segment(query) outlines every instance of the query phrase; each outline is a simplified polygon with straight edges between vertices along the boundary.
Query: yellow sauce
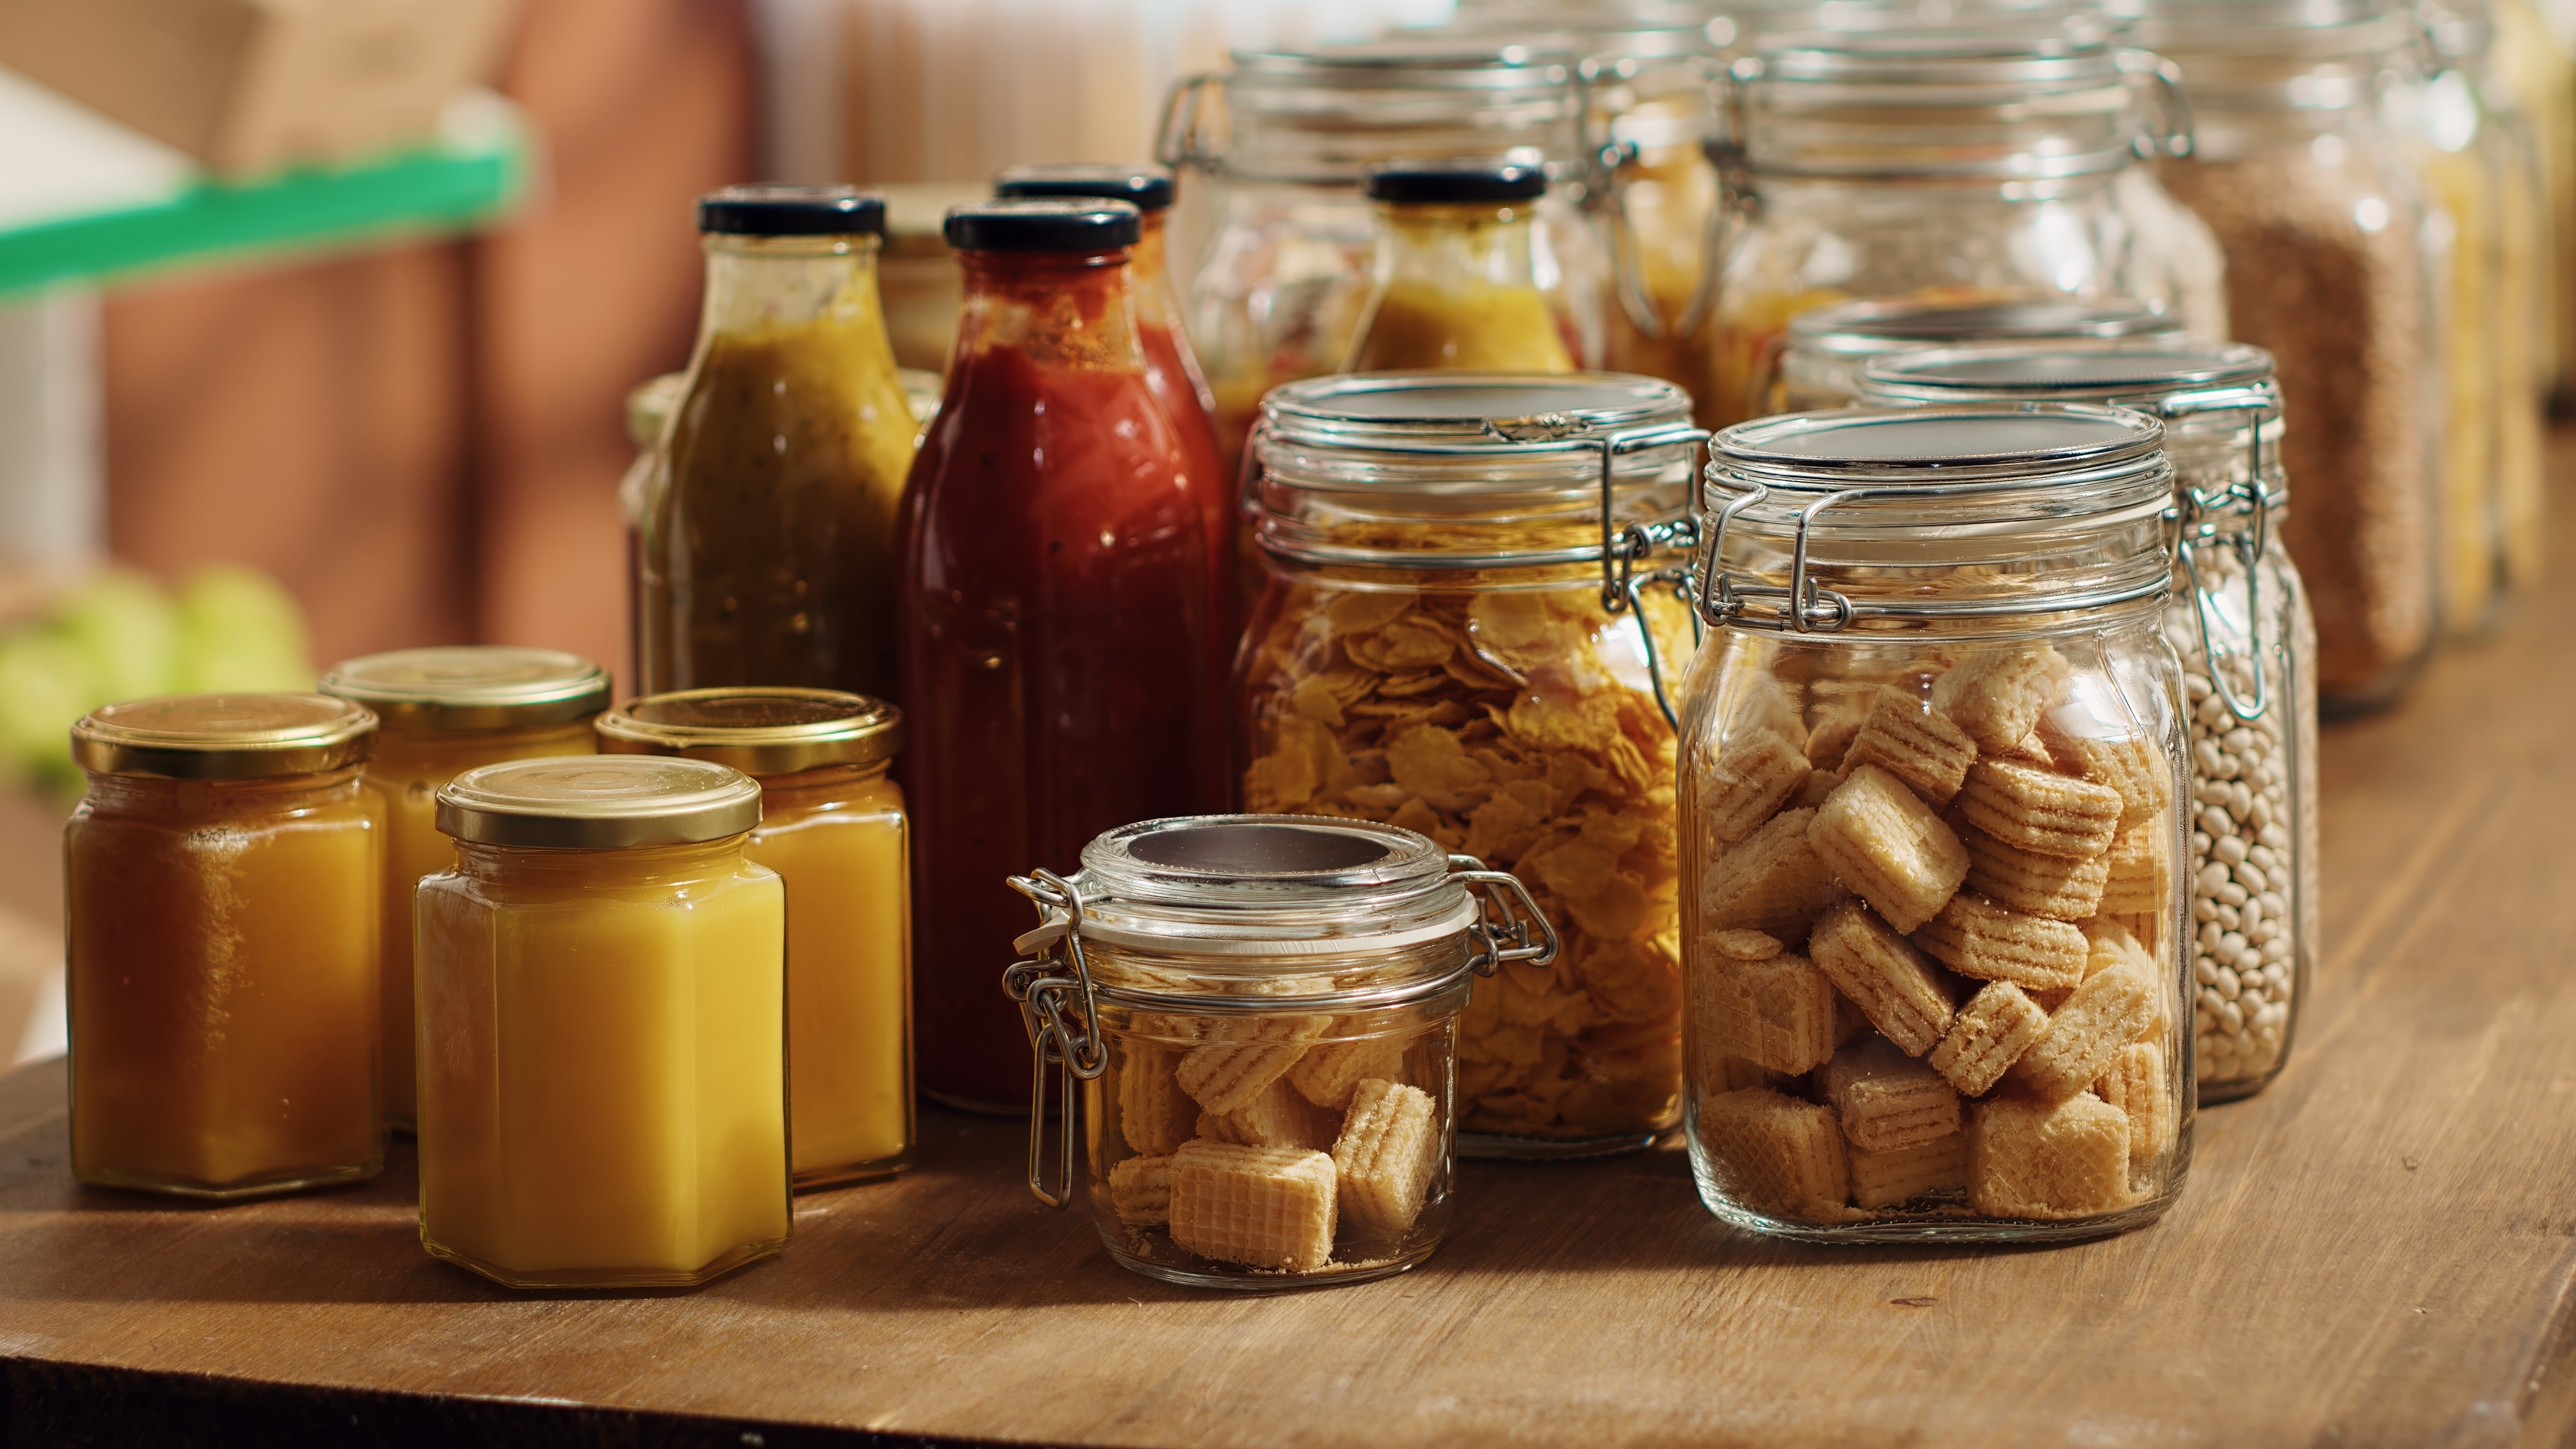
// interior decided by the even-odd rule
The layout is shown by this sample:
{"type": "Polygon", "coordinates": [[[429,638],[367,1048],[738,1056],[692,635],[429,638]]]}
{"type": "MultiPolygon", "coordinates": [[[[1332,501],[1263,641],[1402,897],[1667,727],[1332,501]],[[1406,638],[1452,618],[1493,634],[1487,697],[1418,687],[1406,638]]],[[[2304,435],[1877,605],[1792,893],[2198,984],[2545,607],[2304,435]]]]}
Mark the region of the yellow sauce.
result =
{"type": "Polygon", "coordinates": [[[1528,209],[1486,204],[1396,204],[1381,206],[1380,277],[1344,371],[1456,370],[1560,373],[1573,371],[1574,362],[1531,264],[1532,223],[1528,209]]]}

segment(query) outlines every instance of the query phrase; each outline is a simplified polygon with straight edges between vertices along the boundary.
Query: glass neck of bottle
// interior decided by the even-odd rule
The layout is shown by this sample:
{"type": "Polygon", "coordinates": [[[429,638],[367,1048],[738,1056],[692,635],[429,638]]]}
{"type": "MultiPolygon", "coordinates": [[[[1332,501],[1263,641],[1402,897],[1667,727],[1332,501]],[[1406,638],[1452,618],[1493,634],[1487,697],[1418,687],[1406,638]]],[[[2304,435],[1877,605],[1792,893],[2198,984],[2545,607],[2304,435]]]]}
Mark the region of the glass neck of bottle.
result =
{"type": "Polygon", "coordinates": [[[1375,264],[1380,282],[1409,282],[1450,289],[1464,285],[1538,287],[1533,204],[1453,203],[1380,204],[1375,264]]]}
{"type": "Polygon", "coordinates": [[[1142,371],[1143,359],[1136,333],[1137,305],[1128,249],[1092,254],[1040,252],[967,251],[959,254],[964,284],[955,362],[963,365],[982,352],[997,349],[1017,351],[1043,363],[1073,364],[1096,370],[1142,371]]]}
{"type": "Polygon", "coordinates": [[[853,325],[881,318],[878,278],[879,238],[867,235],[767,237],[711,235],[702,239],[707,264],[701,335],[758,333],[824,321],[853,325]]]}

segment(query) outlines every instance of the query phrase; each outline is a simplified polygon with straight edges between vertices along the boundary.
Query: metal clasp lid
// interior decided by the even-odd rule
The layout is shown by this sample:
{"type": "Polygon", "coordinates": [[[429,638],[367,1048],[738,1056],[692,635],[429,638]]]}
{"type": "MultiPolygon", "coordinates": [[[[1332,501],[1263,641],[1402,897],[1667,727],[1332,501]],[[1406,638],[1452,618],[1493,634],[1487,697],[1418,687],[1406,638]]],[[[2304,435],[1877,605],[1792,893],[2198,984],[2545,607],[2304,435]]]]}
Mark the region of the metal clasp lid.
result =
{"type": "Polygon", "coordinates": [[[2184,491],[2185,505],[2178,508],[2175,560],[2189,577],[2196,622],[2213,689],[2234,718],[2249,724],[2264,717],[2269,700],[2258,564],[2268,545],[2269,514],[2273,501],[2264,483],[2263,429],[2269,415],[2279,408],[2278,392],[2268,386],[2228,387],[2172,395],[2156,403],[2157,414],[2168,420],[2230,412],[2247,413],[2248,456],[2245,479],[2213,494],[2196,487],[2184,491]],[[2221,648],[2212,616],[2220,601],[2203,577],[2200,551],[2215,544],[2235,552],[2245,579],[2248,649],[2255,686],[2251,702],[2240,699],[2222,666],[2237,651],[2221,648]],[[2222,531],[2216,520],[2224,513],[2240,511],[2250,520],[2245,528],[2222,531]]]}

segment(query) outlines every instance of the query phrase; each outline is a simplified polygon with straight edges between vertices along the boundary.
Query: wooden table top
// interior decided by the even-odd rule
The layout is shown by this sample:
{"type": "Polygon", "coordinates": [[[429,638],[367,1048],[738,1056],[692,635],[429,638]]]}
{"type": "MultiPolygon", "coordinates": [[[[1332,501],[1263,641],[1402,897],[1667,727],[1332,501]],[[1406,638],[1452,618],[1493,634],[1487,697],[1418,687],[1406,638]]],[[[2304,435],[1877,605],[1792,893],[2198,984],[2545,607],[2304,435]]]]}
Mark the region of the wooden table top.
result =
{"type": "Polygon", "coordinates": [[[1023,1123],[931,1114],[918,1170],[902,1180],[802,1198],[789,1253],[690,1294],[518,1296],[431,1260],[416,1245],[410,1153],[371,1186],[214,1210],[77,1188],[69,1179],[60,1063],[0,1078],[0,1438],[216,1424],[410,1439],[508,1437],[546,1442],[765,1443],[947,1439],[1158,1445],[1555,1442],[2553,1443],[2576,1437],[2576,862],[2576,754],[2576,578],[2562,569],[2498,636],[2445,657],[2396,713],[2329,731],[2324,758],[2328,944],[2289,1072],[2260,1098],[2204,1111],[2189,1188],[2165,1222],[2111,1241],[2048,1249],[1837,1249],[1766,1243],[1722,1228],[1697,1204],[1679,1151],[1560,1165],[1468,1164],[1449,1241],[1420,1271],[1373,1284],[1249,1298],[1165,1288],[1114,1266],[1081,1216],[1045,1211],[1021,1189],[1023,1123]]]}

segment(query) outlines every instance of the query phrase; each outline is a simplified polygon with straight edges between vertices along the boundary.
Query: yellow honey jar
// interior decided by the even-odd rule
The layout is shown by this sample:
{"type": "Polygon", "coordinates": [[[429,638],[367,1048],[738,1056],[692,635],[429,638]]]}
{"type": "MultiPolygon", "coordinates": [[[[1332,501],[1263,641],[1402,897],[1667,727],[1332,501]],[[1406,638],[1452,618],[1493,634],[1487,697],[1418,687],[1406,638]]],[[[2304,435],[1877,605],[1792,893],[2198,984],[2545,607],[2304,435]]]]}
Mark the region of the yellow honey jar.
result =
{"type": "Polygon", "coordinates": [[[322,692],[367,705],[381,720],[376,746],[363,774],[364,787],[382,801],[386,824],[381,971],[386,1119],[397,1130],[413,1128],[416,1091],[413,1034],[412,908],[419,880],[451,867],[455,850],[434,824],[435,794],[458,774],[477,766],[515,759],[592,753],[591,720],[609,703],[610,679],[604,668],[576,654],[534,648],[470,645],[417,648],[363,656],[338,663],[319,682],[322,692]]]}
{"type": "Polygon", "coordinates": [[[783,876],[788,897],[788,1055],[795,1183],[801,1188],[887,1175],[910,1165],[912,1148],[906,814],[900,788],[886,776],[904,734],[900,710],[865,696],[818,689],[745,687],[684,691],[641,698],[601,716],[597,727],[602,751],[674,755],[726,764],[759,779],[764,814],[750,841],[749,857],[783,876]]]}
{"type": "Polygon", "coordinates": [[[693,1286],[781,1248],[790,1227],[783,1020],[785,895],[777,874],[746,859],[745,845],[760,816],[760,786],[730,767],[686,759],[591,757],[521,760],[469,770],[437,793],[437,827],[456,842],[456,866],[420,883],[415,915],[421,1236],[426,1250],[517,1288],[693,1286]]]}
{"type": "Polygon", "coordinates": [[[227,1199],[376,1176],[384,1159],[379,1113],[378,915],[382,814],[358,783],[378,722],[365,707],[313,693],[166,696],[99,708],[73,727],[73,753],[90,783],[65,832],[73,1170],[81,1182],[227,1199]]]}

